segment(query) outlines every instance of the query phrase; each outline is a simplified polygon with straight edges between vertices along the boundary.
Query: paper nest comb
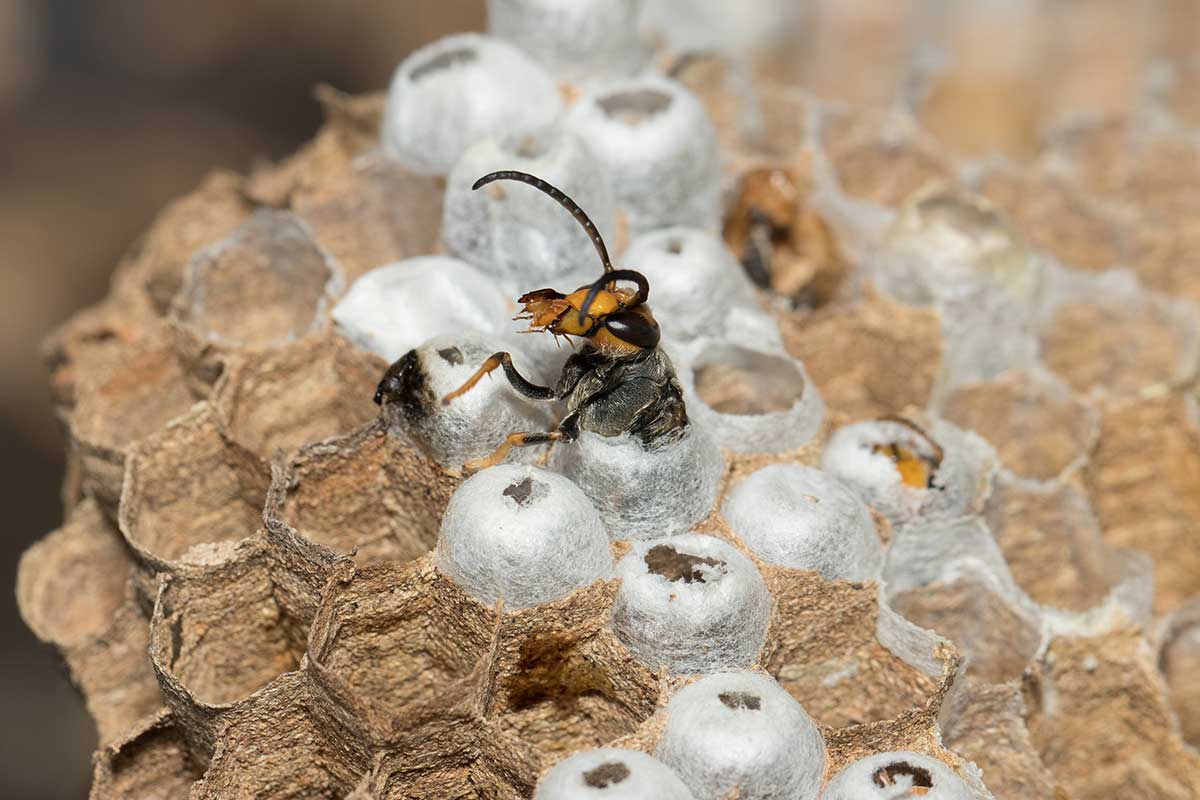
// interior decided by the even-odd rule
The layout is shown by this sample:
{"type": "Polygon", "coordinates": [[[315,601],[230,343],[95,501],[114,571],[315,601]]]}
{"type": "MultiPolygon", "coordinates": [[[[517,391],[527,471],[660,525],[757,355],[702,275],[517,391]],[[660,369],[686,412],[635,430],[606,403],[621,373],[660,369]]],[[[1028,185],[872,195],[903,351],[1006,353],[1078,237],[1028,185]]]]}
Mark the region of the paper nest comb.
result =
{"type": "MultiPolygon", "coordinates": [[[[781,688],[803,708],[778,717],[824,753],[797,796],[874,797],[928,796],[1052,800],[1127,797],[1185,800],[1200,794],[1200,440],[1194,384],[1200,353],[1197,130],[1200,72],[1165,50],[1143,64],[1174,63],[1174,83],[1131,95],[1125,112],[1063,127],[1020,161],[956,156],[934,136],[974,113],[953,93],[989,77],[951,62],[907,112],[857,111],[789,85],[777,63],[752,73],[715,55],[683,60],[630,45],[623,14],[607,14],[602,46],[574,48],[573,81],[620,52],[611,80],[514,100],[544,104],[537,114],[488,116],[472,104],[471,69],[536,70],[539,92],[554,81],[512,46],[490,37],[449,40],[410,58],[391,94],[417,106],[441,95],[464,122],[435,152],[439,166],[403,159],[437,121],[385,112],[385,99],[320,92],[328,123],[296,156],[247,176],[219,172],[165,210],[118,268],[109,297],[65,324],[45,344],[57,409],[70,436],[65,521],[24,555],[16,591],[28,626],[60,651],[99,728],[93,798],[526,798],[555,764],[543,797],[603,796],[626,780],[680,798],[774,797],[753,778],[780,767],[764,745],[716,775],[689,771],[698,751],[670,721],[712,719],[692,706],[718,678],[729,713],[751,713],[781,688]],[[496,302],[539,286],[513,284],[525,263],[542,274],[571,274],[578,261],[551,248],[588,248],[552,205],[512,189],[503,214],[458,196],[442,216],[445,175],[458,156],[485,169],[531,164],[587,203],[613,248],[643,254],[657,291],[650,294],[700,438],[684,456],[637,455],[648,495],[612,500],[624,463],[603,440],[560,445],[548,463],[581,483],[565,503],[574,537],[607,535],[594,561],[548,601],[532,586],[528,602],[480,602],[478,586],[455,574],[438,530],[462,478],[444,468],[498,444],[495,430],[476,440],[461,418],[426,436],[371,401],[387,364],[422,344],[422,374],[457,370],[483,346],[510,350],[540,379],[553,380],[554,350],[485,315],[496,302]],[[454,281],[407,290],[412,317],[346,318],[334,306],[375,268],[442,251],[461,241],[454,281]],[[750,235],[738,216],[754,205],[779,216],[768,245],[772,291],[753,290],[737,264],[750,235]],[[654,180],[604,183],[643,168],[616,147],[561,145],[561,133],[602,116],[581,138],[643,132],[657,160],[654,180]],[[689,274],[704,276],[706,327],[671,336],[670,319],[694,302],[689,274]],[[623,78],[650,62],[674,66],[678,84],[623,78]],[[769,170],[781,171],[795,195],[777,212],[771,192],[769,170]],[[694,479],[678,507],[656,469],[694,479]],[[843,487],[827,511],[809,507],[835,477],[843,487]],[[715,237],[714,192],[723,197],[727,251],[715,237]],[[487,274],[494,248],[505,248],[504,276],[487,274]],[[705,253],[682,278],[671,257],[705,253]],[[691,193],[692,205],[652,198],[653,191],[691,193]],[[474,241],[462,220],[496,225],[474,241]],[[805,540],[790,539],[790,518],[805,519],[805,540]],[[455,431],[451,450],[428,447],[455,431]],[[498,137],[473,150],[467,136],[498,137]]],[[[862,100],[895,64],[862,41],[812,58],[853,66],[846,90],[862,100]]],[[[499,516],[561,485],[520,464],[493,504],[499,516]]],[[[496,31],[540,16],[516,1],[492,4],[496,31]]],[[[1059,42],[1077,83],[1097,62],[1059,42]]],[[[498,378],[480,409],[513,401],[498,378]]],[[[495,425],[549,418],[516,406],[495,425]]],[[[834,13],[818,18],[834,33],[851,23],[834,13]]]]}

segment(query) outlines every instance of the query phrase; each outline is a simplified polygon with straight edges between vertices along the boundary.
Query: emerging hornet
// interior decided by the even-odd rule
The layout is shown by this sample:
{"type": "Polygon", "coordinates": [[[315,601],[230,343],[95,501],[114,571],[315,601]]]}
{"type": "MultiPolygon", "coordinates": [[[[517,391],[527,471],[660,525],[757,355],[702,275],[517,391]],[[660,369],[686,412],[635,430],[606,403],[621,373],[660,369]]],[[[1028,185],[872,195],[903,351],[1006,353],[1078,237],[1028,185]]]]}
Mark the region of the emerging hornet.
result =
{"type": "Polygon", "coordinates": [[[497,180],[511,180],[529,184],[550,196],[571,213],[587,232],[602,262],[603,274],[593,282],[565,295],[553,289],[539,289],[518,298],[523,308],[517,318],[529,320],[529,330],[585,339],[586,345],[567,360],[554,387],[534,385],[517,372],[507,351],[491,355],[471,378],[441,400],[444,405],[470,390],[484,376],[501,366],[513,389],[529,400],[565,401],[566,413],[553,431],[517,432],[508,435],[491,456],[466,463],[466,469],[476,470],[500,463],[512,448],[576,439],[583,430],[606,436],[632,434],[646,447],[679,439],[688,425],[682,390],[667,355],[659,348],[660,330],[647,304],[650,289],[648,279],[638,271],[613,268],[604,241],[587,214],[564,193],[538,177],[518,171],[498,171],[479,178],[472,187],[474,191],[497,180]],[[617,288],[618,282],[632,282],[636,289],[617,288]]]}

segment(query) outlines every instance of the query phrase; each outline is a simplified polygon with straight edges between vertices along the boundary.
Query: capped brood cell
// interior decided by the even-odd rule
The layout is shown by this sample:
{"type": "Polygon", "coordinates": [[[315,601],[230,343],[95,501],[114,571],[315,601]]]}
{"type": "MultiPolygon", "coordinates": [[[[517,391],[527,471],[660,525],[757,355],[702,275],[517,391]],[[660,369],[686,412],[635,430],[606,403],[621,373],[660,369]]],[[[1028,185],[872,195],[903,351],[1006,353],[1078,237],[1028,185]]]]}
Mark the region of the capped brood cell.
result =
{"type": "Polygon", "coordinates": [[[213,394],[213,403],[225,422],[231,438],[264,458],[270,458],[279,450],[292,452],[306,444],[349,432],[377,416],[377,409],[371,402],[373,391],[386,362],[355,347],[327,329],[275,350],[232,355],[213,394]]]}
{"type": "Polygon", "coordinates": [[[615,240],[616,210],[611,183],[601,164],[579,137],[560,128],[546,134],[517,142],[488,139],[477,142],[462,155],[448,176],[442,223],[442,240],[447,252],[472,264],[494,280],[520,294],[533,289],[553,286],[567,292],[593,281],[600,268],[591,241],[579,222],[553,199],[535,187],[514,181],[492,184],[475,191],[471,187],[480,176],[501,170],[517,170],[532,174],[560,189],[582,208],[607,242],[615,240]]]}
{"type": "Polygon", "coordinates": [[[834,432],[824,450],[821,465],[825,471],[856,489],[866,502],[896,524],[904,524],[917,519],[950,518],[980,510],[988,492],[995,465],[994,453],[988,445],[974,433],[962,431],[946,422],[935,421],[928,430],[903,417],[884,417],[879,419],[845,426],[834,432]]]}
{"type": "Polygon", "coordinates": [[[824,419],[824,404],[815,385],[809,378],[802,363],[782,352],[756,349],[732,343],[701,339],[681,365],[689,415],[697,424],[710,431],[722,449],[740,453],[783,453],[795,450],[813,441],[820,430],[824,419]]]}
{"type": "Polygon", "coordinates": [[[138,442],[128,452],[119,518],[120,529],[144,567],[153,572],[216,563],[232,557],[235,544],[253,535],[262,525],[262,513],[270,478],[266,464],[226,436],[209,405],[201,405],[163,430],[138,442]]]}
{"type": "Polygon", "coordinates": [[[616,566],[617,576],[622,582],[612,608],[612,628],[618,639],[644,663],[652,667],[663,666],[673,673],[698,673],[743,668],[755,664],[763,648],[772,611],[772,599],[754,563],[733,546],[713,537],[697,534],[686,534],[648,542],[636,542],[616,566]]]}
{"type": "Polygon", "coordinates": [[[223,239],[200,250],[188,262],[183,285],[172,304],[171,317],[182,337],[181,342],[188,362],[201,380],[215,380],[218,369],[209,350],[280,347],[320,328],[325,322],[334,296],[344,288],[341,268],[316,244],[307,226],[291,212],[260,210],[223,239]]]}
{"type": "Polygon", "coordinates": [[[753,288],[740,264],[719,237],[707,231],[689,227],[671,227],[643,234],[634,240],[624,254],[622,261],[643,273],[650,281],[654,314],[667,340],[685,342],[704,337],[719,339],[729,334],[728,317],[735,307],[745,312],[766,314],[758,305],[753,288]]]}
{"type": "Polygon", "coordinates": [[[733,793],[746,800],[772,800],[776,798],[814,800],[820,791],[826,764],[825,743],[820,730],[797,701],[768,675],[752,672],[711,674],[677,691],[666,706],[667,721],[654,753],[683,779],[697,799],[721,800],[733,793]]]}
{"type": "Polygon", "coordinates": [[[381,133],[383,151],[409,168],[423,173],[446,174],[467,148],[478,140],[490,137],[517,141],[550,128],[562,112],[562,100],[553,79],[520,49],[501,39],[478,34],[452,35],[412,52],[397,68],[390,85],[381,133]]]}
{"type": "MultiPolygon", "coordinates": [[[[495,351],[496,343],[478,335],[460,333],[434,338],[404,355],[387,370],[377,389],[377,401],[381,401],[382,415],[394,433],[405,437],[445,468],[459,469],[467,460],[489,456],[514,432],[547,430],[550,422],[546,409],[522,397],[504,380],[490,376],[450,403],[443,403],[443,398],[461,387],[495,351]]],[[[510,458],[517,461],[532,461],[541,455],[536,448],[517,448],[510,458]]],[[[518,371],[526,372],[527,357],[511,346],[509,350],[518,371]]]]}
{"type": "Polygon", "coordinates": [[[723,503],[722,513],[737,536],[754,553],[767,562],[792,568],[815,570],[828,580],[866,581],[877,577],[883,561],[880,539],[868,507],[854,490],[838,479],[818,469],[795,464],[774,464],[756,471],[732,488],[723,503]]]}
{"type": "Polygon", "coordinates": [[[920,797],[924,800],[976,800],[976,794],[950,767],[936,758],[912,752],[881,752],[861,759],[847,767],[831,780],[822,796],[823,800],[899,800],[910,797],[920,797]]]}
{"type": "Polygon", "coordinates": [[[341,556],[355,551],[357,561],[409,561],[423,556],[435,546],[442,515],[458,482],[401,438],[388,434],[386,423],[379,419],[341,437],[303,447],[289,462],[275,464],[265,514],[268,526],[281,525],[295,529],[306,540],[327,547],[341,556]]]}
{"type": "Polygon", "coordinates": [[[472,475],[455,491],[443,516],[435,557],[438,568],[485,605],[502,602],[506,608],[522,608],[561,599],[575,590],[612,576],[612,556],[603,522],[586,495],[574,483],[560,475],[530,466],[508,464],[495,466],[472,475]]]}
{"type": "Polygon", "coordinates": [[[653,797],[657,800],[696,800],[688,788],[674,772],[659,760],[643,752],[614,748],[600,748],[579,753],[561,762],[543,776],[533,796],[535,800],[587,800],[591,798],[606,800],[640,800],[653,797]]]}
{"type": "Polygon", "coordinates": [[[506,296],[491,279],[466,262],[447,256],[421,256],[373,269],[358,279],[333,309],[332,316],[339,332],[361,348],[392,362],[432,338],[475,332],[493,336],[506,329],[513,307],[506,296]]]}
{"type": "Polygon", "coordinates": [[[561,0],[488,0],[487,11],[489,32],[518,46],[559,79],[569,81],[580,81],[601,76],[630,75],[641,70],[649,57],[649,49],[642,43],[639,32],[639,12],[642,0],[585,0],[581,2],[565,2],[561,0]]]}
{"type": "Polygon", "coordinates": [[[635,78],[597,83],[588,94],[570,108],[564,118],[564,127],[580,136],[593,151],[612,180],[618,207],[624,214],[633,236],[655,229],[675,225],[715,230],[720,219],[720,163],[715,130],[701,102],[681,85],[669,79],[648,75],[635,78]]]}
{"type": "Polygon", "coordinates": [[[685,532],[709,513],[716,500],[725,465],[719,446],[705,429],[691,423],[680,439],[664,443],[659,442],[647,448],[631,435],[608,437],[584,430],[576,441],[555,447],[552,458],[553,466],[581,487],[597,508],[611,539],[653,539],[685,532]]]}

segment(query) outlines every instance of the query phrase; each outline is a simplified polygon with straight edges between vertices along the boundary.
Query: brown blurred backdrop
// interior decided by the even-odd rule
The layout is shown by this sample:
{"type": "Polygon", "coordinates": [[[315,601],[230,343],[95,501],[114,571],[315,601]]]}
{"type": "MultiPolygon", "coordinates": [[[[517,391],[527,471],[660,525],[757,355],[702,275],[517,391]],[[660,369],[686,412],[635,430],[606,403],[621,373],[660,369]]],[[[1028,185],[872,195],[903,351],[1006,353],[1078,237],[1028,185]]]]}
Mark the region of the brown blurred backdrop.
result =
{"type": "Polygon", "coordinates": [[[0,474],[6,521],[0,541],[0,711],[0,798],[85,798],[95,737],[90,721],[52,651],[39,645],[17,617],[13,590],[17,558],[31,542],[59,524],[63,439],[49,411],[48,379],[38,356],[38,343],[47,332],[79,308],[99,300],[118,258],[167,201],[190,190],[214,166],[246,170],[256,159],[282,157],[315,131],[320,116],[310,90],[320,81],[354,93],[384,87],[392,69],[409,50],[449,32],[483,28],[483,0],[342,0],[0,0],[0,419],[0,474]]]}

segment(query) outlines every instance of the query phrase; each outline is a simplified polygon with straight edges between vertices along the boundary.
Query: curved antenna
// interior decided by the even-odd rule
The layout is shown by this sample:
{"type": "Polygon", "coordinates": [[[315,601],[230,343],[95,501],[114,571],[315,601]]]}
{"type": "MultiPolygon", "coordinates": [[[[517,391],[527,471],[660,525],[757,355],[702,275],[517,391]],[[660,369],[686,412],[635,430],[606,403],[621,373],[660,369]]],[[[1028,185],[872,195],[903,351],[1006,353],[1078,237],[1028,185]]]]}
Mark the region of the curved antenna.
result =
{"type": "Polygon", "coordinates": [[[479,178],[472,186],[472,190],[477,190],[483,186],[498,180],[512,180],[530,185],[548,195],[566,209],[581,225],[587,233],[600,257],[605,273],[611,273],[613,269],[606,246],[597,228],[588,216],[573,200],[560,190],[542,179],[528,173],[510,170],[493,172],[479,178]]]}
{"type": "Polygon", "coordinates": [[[631,307],[644,303],[648,300],[649,290],[649,280],[641,273],[633,270],[621,269],[606,273],[591,284],[579,312],[579,323],[583,323],[591,305],[603,287],[619,280],[628,280],[637,283],[638,289],[631,307]]]}

